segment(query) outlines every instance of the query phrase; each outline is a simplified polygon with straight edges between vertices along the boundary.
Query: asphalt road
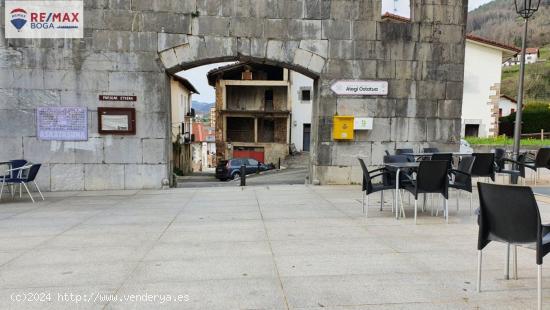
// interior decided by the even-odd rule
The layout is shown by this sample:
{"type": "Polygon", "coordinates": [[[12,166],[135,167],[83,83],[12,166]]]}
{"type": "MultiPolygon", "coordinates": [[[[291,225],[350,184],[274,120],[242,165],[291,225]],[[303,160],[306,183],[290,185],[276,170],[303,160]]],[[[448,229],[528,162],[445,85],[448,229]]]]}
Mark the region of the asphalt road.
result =
{"type": "MultiPolygon", "coordinates": [[[[251,186],[272,185],[287,185],[304,184],[309,170],[302,168],[296,169],[273,170],[257,175],[256,174],[248,175],[246,180],[246,184],[251,186]]],[[[190,176],[186,176],[178,179],[178,188],[216,187],[231,187],[240,186],[240,180],[218,181],[220,180],[215,179],[214,175],[206,174],[200,174],[202,175],[190,176]]]]}

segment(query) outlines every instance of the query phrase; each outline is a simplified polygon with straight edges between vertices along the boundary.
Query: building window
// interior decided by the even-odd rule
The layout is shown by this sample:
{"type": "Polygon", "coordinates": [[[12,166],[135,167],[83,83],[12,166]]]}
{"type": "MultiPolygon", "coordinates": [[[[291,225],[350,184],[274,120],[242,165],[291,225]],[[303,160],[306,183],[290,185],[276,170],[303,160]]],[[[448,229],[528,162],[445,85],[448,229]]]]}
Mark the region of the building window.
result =
{"type": "Polygon", "coordinates": [[[273,111],[273,106],[274,108],[273,101],[273,90],[269,89],[264,91],[264,110],[267,111],[273,111]]]}
{"type": "Polygon", "coordinates": [[[515,111],[516,110],[512,108],[511,111],[511,113],[514,113],[515,111]]]}
{"type": "Polygon", "coordinates": [[[499,112],[498,113],[499,117],[502,117],[503,113],[503,112],[502,108],[499,108],[499,112]]]}
{"type": "Polygon", "coordinates": [[[465,136],[468,137],[478,137],[479,135],[479,124],[466,124],[465,127],[465,136]]]}
{"type": "Polygon", "coordinates": [[[309,89],[302,89],[300,93],[300,100],[303,101],[311,101],[311,90],[309,89]]]}

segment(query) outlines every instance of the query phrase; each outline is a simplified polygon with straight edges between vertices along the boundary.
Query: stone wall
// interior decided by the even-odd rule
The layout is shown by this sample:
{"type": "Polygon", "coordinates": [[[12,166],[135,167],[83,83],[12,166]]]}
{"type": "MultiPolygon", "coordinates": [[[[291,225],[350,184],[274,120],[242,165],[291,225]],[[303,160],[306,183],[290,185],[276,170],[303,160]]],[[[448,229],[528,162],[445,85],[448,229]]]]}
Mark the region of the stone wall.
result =
{"type": "MultiPolygon", "coordinates": [[[[312,179],[325,183],[348,183],[356,171],[356,156],[364,156],[369,165],[380,164],[384,150],[408,145],[418,150],[423,146],[431,145],[446,149],[456,149],[459,138],[464,54],[464,29],[468,0],[412,0],[413,18],[410,23],[396,23],[381,21],[381,0],[85,0],[85,37],[81,39],[20,40],[4,39],[4,20],[1,21],[0,56],[0,142],[0,159],[23,157],[46,164],[40,175],[40,184],[47,190],[160,187],[161,180],[168,175],[169,133],[169,80],[166,74],[213,62],[232,60],[250,60],[283,66],[316,79],[312,127],[312,179]],[[73,143],[37,141],[34,120],[34,108],[48,106],[84,106],[88,108],[90,123],[90,141],[73,143]],[[137,135],[132,137],[102,136],[97,134],[96,110],[99,94],[137,95],[137,135]],[[389,81],[389,96],[362,98],[337,97],[330,90],[330,84],[339,79],[375,79],[389,81]],[[333,142],[331,137],[332,117],[335,113],[375,117],[375,130],[358,134],[354,142],[333,142]]],[[[3,1],[0,16],[4,16],[3,1]]]]}

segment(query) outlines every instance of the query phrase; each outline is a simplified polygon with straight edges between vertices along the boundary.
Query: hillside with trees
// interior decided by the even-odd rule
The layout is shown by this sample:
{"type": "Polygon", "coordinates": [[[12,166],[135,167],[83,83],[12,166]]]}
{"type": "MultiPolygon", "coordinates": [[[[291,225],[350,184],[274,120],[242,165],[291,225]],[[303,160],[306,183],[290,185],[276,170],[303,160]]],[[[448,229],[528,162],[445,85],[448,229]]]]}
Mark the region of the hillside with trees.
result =
{"type": "MultiPolygon", "coordinates": [[[[522,29],[523,19],[517,15],[515,11],[514,0],[494,0],[468,13],[467,32],[486,38],[510,45],[521,46],[522,29]]],[[[539,11],[529,20],[529,28],[528,45],[539,47],[545,45],[550,44],[550,0],[541,0],[539,11]]]]}

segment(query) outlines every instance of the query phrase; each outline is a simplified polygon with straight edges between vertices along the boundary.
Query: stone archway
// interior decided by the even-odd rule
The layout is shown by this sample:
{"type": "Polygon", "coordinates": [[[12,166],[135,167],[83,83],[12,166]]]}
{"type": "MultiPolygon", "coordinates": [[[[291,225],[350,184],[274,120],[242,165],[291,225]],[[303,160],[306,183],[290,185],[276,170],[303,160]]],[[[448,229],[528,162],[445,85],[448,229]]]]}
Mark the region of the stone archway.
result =
{"type": "MultiPolygon", "coordinates": [[[[151,0],[116,1],[85,1],[85,37],[81,40],[62,40],[0,39],[0,65],[6,73],[0,79],[0,91],[6,99],[0,103],[0,141],[4,147],[0,151],[4,158],[25,158],[45,164],[40,182],[43,188],[55,190],[157,188],[169,175],[166,152],[161,146],[170,144],[167,134],[169,95],[167,74],[203,64],[230,60],[248,60],[273,64],[294,70],[316,79],[312,126],[312,178],[323,184],[361,182],[356,157],[365,157],[368,165],[380,165],[384,151],[403,146],[419,149],[428,145],[450,150],[455,148],[459,139],[463,78],[464,40],[467,0],[411,0],[412,18],[409,22],[381,20],[381,0],[193,0],[179,1],[151,0]],[[87,106],[90,121],[90,140],[76,143],[38,141],[33,113],[36,106],[87,106]],[[137,136],[105,136],[98,134],[94,125],[97,115],[98,94],[137,95],[137,136]],[[330,89],[330,84],[342,79],[384,80],[389,83],[389,94],[377,97],[338,97],[330,89]],[[332,123],[334,114],[346,114],[374,118],[374,130],[358,133],[353,141],[339,142],[332,139],[332,123]]],[[[107,103],[114,106],[130,106],[130,103],[107,103]]]]}

